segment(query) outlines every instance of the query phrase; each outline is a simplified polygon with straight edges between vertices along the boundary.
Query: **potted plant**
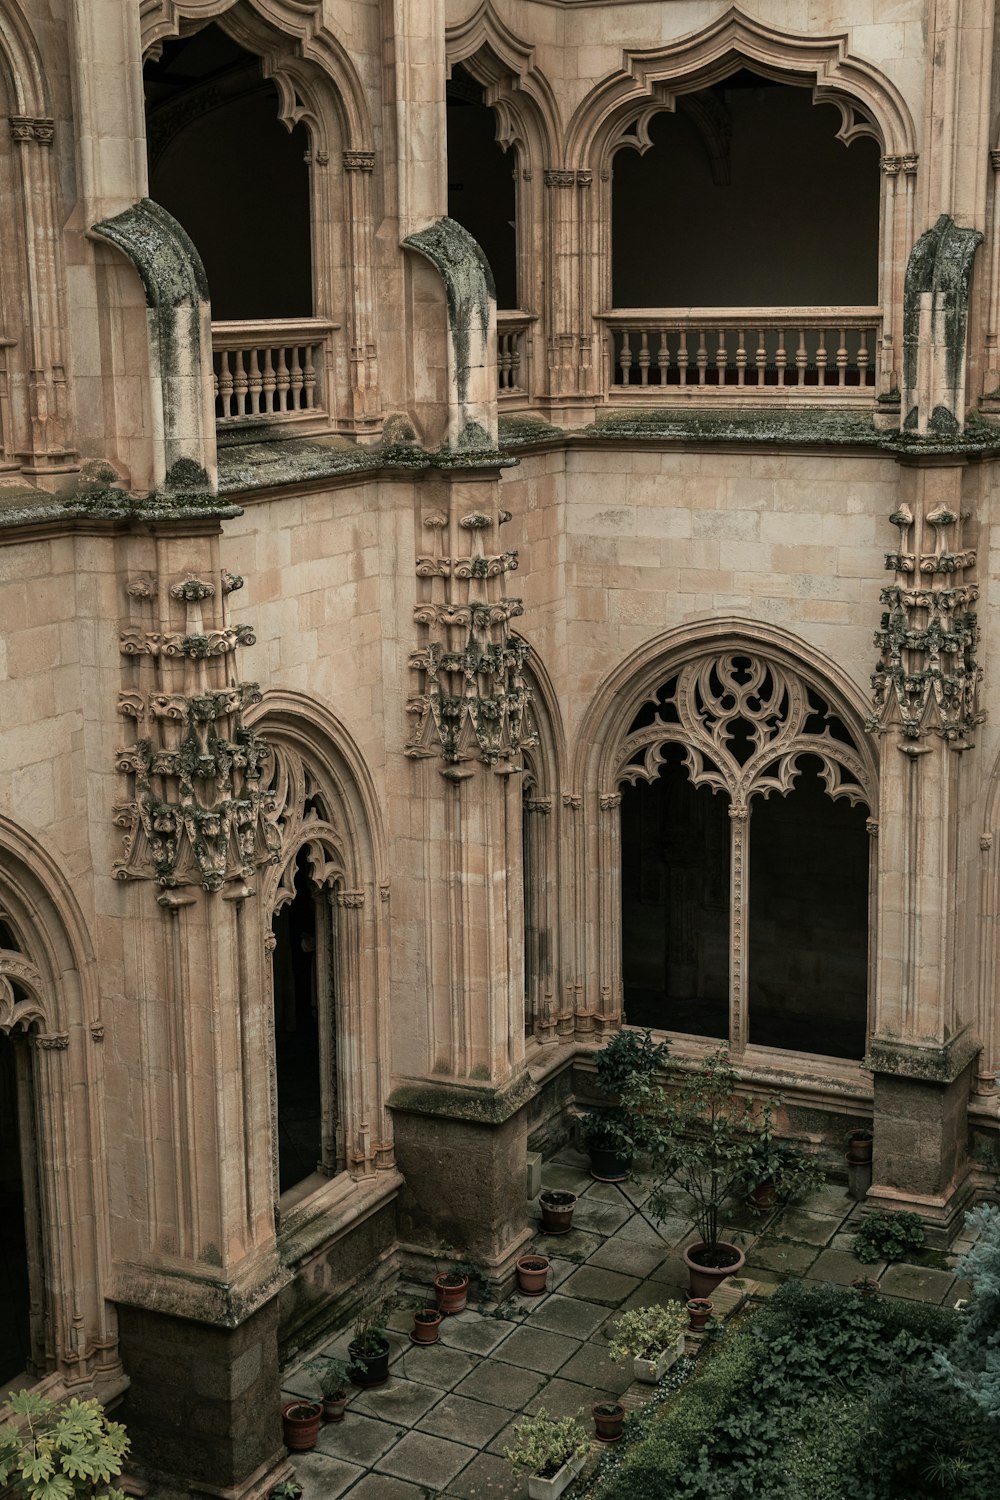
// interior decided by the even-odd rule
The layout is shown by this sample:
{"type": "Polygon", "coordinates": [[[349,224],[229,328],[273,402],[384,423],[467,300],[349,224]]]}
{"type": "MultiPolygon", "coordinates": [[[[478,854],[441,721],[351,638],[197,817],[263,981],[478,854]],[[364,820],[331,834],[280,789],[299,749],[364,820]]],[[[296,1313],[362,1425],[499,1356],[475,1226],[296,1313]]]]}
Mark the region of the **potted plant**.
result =
{"type": "Polygon", "coordinates": [[[269,1493],[269,1500],[301,1500],[303,1492],[302,1487],[295,1479],[287,1479],[281,1481],[272,1488],[269,1493]]]}
{"type": "Polygon", "coordinates": [[[556,1500],[583,1468],[589,1444],[586,1432],[576,1417],[557,1418],[550,1416],[543,1407],[537,1414],[519,1421],[513,1429],[513,1446],[505,1448],[504,1455],[515,1469],[528,1474],[528,1491],[530,1500],[556,1500]]]}
{"type": "Polygon", "coordinates": [[[542,1295],[547,1290],[547,1282],[550,1265],[549,1259],[545,1256],[530,1254],[519,1258],[516,1263],[516,1267],[519,1289],[522,1294],[532,1296],[542,1295]]]}
{"type": "Polygon", "coordinates": [[[359,1315],[354,1327],[354,1337],[348,1347],[350,1358],[350,1377],[355,1384],[365,1387],[371,1387],[383,1384],[388,1378],[390,1347],[386,1334],[387,1319],[392,1306],[391,1299],[384,1299],[359,1315]]]}
{"type": "Polygon", "coordinates": [[[467,1305],[469,1285],[469,1275],[457,1269],[453,1269],[436,1275],[433,1283],[438,1310],[445,1316],[464,1311],[467,1305]]]}
{"type": "Polygon", "coordinates": [[[667,1368],[684,1354],[684,1334],[689,1322],[689,1313],[680,1303],[672,1302],[666,1305],[658,1305],[630,1310],[621,1315],[613,1325],[609,1349],[611,1360],[620,1363],[632,1359],[634,1379],[648,1383],[657,1383],[667,1368]]]}
{"type": "Polygon", "coordinates": [[[850,1130],[845,1136],[846,1152],[846,1160],[851,1163],[865,1163],[871,1161],[873,1149],[873,1134],[870,1129],[862,1127],[850,1130]]]}
{"type": "Polygon", "coordinates": [[[603,1401],[592,1405],[591,1411],[595,1425],[595,1435],[599,1441],[609,1443],[620,1440],[622,1433],[625,1416],[625,1409],[619,1402],[603,1401]]]}
{"type": "Polygon", "coordinates": [[[349,1394],[350,1368],[346,1363],[331,1356],[321,1355],[308,1362],[306,1367],[319,1384],[322,1400],[322,1417],[324,1422],[335,1423],[343,1420],[349,1394]]]}
{"type": "Polygon", "coordinates": [[[772,1124],[773,1110],[780,1101],[780,1097],[764,1103],[758,1118],[756,1135],[748,1142],[743,1182],[747,1190],[750,1206],[758,1213],[770,1211],[779,1201],[785,1203],[822,1185],[825,1179],[821,1165],[804,1149],[775,1137],[772,1124]]]}
{"type": "Polygon", "coordinates": [[[312,1450],[316,1445],[322,1421],[323,1408],[321,1402],[314,1401],[294,1400],[282,1404],[281,1411],[283,1440],[286,1447],[292,1452],[303,1452],[312,1450]]]}
{"type": "Polygon", "coordinates": [[[684,1304],[689,1319],[688,1328],[691,1333],[701,1333],[705,1331],[706,1327],[714,1312],[714,1305],[710,1299],[702,1298],[691,1298],[684,1304]]]}
{"type": "Polygon", "coordinates": [[[752,1101],[737,1096],[738,1078],[725,1047],[707,1056],[699,1067],[685,1077],[676,1095],[668,1099],[662,1087],[656,1099],[647,1084],[623,1095],[624,1106],[643,1111],[643,1146],[648,1154],[654,1183],[648,1206],[653,1218],[668,1218],[677,1211],[670,1195],[674,1178],[690,1200],[699,1239],[685,1250],[684,1259],[689,1271],[689,1292],[692,1297],[709,1297],[724,1278],[740,1271],[746,1259],[738,1246],[721,1238],[723,1207],[736,1188],[751,1172],[750,1164],[760,1138],[771,1132],[769,1104],[758,1115],[752,1101]]]}
{"type": "Polygon", "coordinates": [[[601,1181],[622,1181],[628,1176],[634,1151],[641,1143],[642,1100],[655,1097],[659,1089],[658,1076],[667,1063],[668,1042],[655,1043],[648,1029],[642,1032],[622,1027],[596,1055],[597,1083],[602,1092],[616,1101],[611,1107],[585,1114],[580,1121],[584,1138],[591,1156],[591,1175],[601,1181]],[[627,1093],[631,1104],[624,1104],[627,1093]]]}
{"type": "Polygon", "coordinates": [[[568,1233],[572,1227],[573,1215],[577,1201],[577,1195],[565,1190],[543,1189],[539,1196],[542,1227],[545,1234],[554,1235],[568,1233]]]}
{"type": "Polygon", "coordinates": [[[29,1389],[12,1392],[0,1407],[0,1493],[21,1500],[48,1500],[48,1496],[65,1500],[100,1495],[101,1500],[126,1500],[122,1491],[109,1485],[109,1481],[120,1474],[131,1443],[122,1425],[108,1419],[102,1405],[96,1399],[57,1401],[29,1389]]]}
{"type": "Polygon", "coordinates": [[[441,1323],[444,1315],[440,1309],[421,1308],[414,1312],[413,1328],[410,1335],[412,1343],[427,1345],[438,1342],[441,1323]]]}

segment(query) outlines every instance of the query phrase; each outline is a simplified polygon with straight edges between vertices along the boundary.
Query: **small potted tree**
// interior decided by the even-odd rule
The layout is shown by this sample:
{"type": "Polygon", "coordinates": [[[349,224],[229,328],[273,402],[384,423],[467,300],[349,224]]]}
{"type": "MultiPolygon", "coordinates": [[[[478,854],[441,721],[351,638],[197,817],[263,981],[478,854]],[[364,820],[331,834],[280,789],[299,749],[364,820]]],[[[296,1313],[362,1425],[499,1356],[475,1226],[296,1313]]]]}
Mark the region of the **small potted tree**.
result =
{"type": "Polygon", "coordinates": [[[56,1401],[29,1389],[12,1392],[0,1408],[0,1493],[21,1500],[73,1500],[100,1496],[102,1500],[126,1500],[122,1491],[108,1482],[120,1474],[131,1443],[122,1425],[109,1419],[97,1399],[56,1401]]]}
{"type": "Polygon", "coordinates": [[[602,1092],[614,1101],[609,1108],[589,1112],[580,1119],[583,1135],[591,1156],[591,1174],[599,1181],[622,1181],[628,1176],[634,1152],[642,1143],[643,1106],[657,1098],[660,1087],[658,1078],[668,1059],[668,1042],[656,1043],[648,1029],[642,1032],[623,1028],[595,1055],[597,1082],[602,1092]]]}
{"type": "Polygon", "coordinates": [[[354,1336],[348,1347],[350,1358],[350,1377],[355,1384],[365,1387],[382,1385],[388,1378],[390,1347],[386,1334],[387,1319],[392,1306],[392,1299],[384,1299],[368,1310],[361,1313],[355,1323],[354,1336]]]}
{"type": "Polygon", "coordinates": [[[550,1416],[543,1407],[536,1415],[522,1419],[513,1428],[513,1446],[504,1449],[504,1455],[515,1469],[528,1474],[528,1491],[530,1500],[556,1500],[580,1472],[585,1461],[588,1448],[588,1436],[576,1417],[557,1418],[550,1416]]]}
{"type": "Polygon", "coordinates": [[[609,1344],[609,1354],[612,1360],[619,1363],[632,1359],[634,1379],[654,1384],[660,1380],[666,1369],[684,1354],[684,1335],[689,1323],[689,1316],[686,1308],[677,1301],[666,1304],[634,1309],[621,1315],[612,1326],[612,1337],[609,1344]]]}
{"type": "Polygon", "coordinates": [[[314,1376],[320,1389],[322,1400],[322,1418],[325,1423],[335,1423],[344,1420],[345,1409],[349,1394],[350,1368],[345,1362],[330,1356],[321,1355],[308,1362],[306,1368],[314,1376]]]}
{"type": "Polygon", "coordinates": [[[821,1186],[825,1179],[822,1167],[808,1152],[792,1143],[778,1139],[773,1132],[772,1120],[774,1108],[782,1101],[780,1096],[763,1104],[757,1122],[756,1133],[748,1143],[743,1178],[750,1206],[758,1213],[767,1213],[780,1202],[785,1203],[821,1186]]]}

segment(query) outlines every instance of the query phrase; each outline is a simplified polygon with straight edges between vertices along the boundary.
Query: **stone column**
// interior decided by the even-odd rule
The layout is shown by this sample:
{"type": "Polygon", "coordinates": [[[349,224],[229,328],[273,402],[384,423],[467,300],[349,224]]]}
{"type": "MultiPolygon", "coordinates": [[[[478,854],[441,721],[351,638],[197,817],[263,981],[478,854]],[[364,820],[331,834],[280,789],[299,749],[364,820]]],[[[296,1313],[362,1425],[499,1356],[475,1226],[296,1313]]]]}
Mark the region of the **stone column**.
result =
{"type": "Polygon", "coordinates": [[[974,735],[980,721],[974,550],[965,545],[965,530],[972,519],[967,471],[954,458],[905,460],[901,473],[900,505],[891,518],[900,535],[899,549],[886,555],[895,581],[882,591],[881,655],[874,676],[877,730],[883,735],[878,852],[878,898],[875,1025],[866,1064],[874,1074],[874,1183],[867,1202],[919,1212],[942,1239],[951,1234],[967,1197],[968,1092],[979,1040],[969,1026],[974,976],[965,919],[971,847],[974,735]]]}

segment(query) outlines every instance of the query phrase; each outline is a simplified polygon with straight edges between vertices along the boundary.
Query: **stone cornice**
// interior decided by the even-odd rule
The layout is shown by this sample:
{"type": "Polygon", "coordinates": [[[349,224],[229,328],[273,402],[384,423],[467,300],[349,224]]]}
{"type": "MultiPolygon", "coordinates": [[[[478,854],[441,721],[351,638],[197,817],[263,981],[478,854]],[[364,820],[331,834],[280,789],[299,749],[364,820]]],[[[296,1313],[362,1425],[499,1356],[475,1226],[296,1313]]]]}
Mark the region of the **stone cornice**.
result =
{"type": "Polygon", "coordinates": [[[499,1088],[448,1079],[410,1079],[398,1084],[387,1101],[391,1111],[493,1126],[503,1124],[521,1110],[538,1091],[526,1070],[499,1088]]]}

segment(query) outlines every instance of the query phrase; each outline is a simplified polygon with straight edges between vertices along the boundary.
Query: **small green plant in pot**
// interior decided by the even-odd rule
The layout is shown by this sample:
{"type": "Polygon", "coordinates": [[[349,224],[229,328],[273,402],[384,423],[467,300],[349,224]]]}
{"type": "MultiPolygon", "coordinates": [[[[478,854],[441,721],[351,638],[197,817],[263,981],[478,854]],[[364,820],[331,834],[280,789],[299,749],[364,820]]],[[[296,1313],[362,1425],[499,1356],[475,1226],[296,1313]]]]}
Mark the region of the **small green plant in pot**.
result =
{"type": "Polygon", "coordinates": [[[666,1304],[634,1309],[622,1314],[612,1326],[612,1337],[609,1344],[609,1355],[614,1362],[622,1363],[632,1359],[634,1379],[648,1383],[657,1383],[665,1372],[684,1352],[684,1335],[690,1321],[686,1307],[677,1301],[666,1304]]]}
{"type": "Polygon", "coordinates": [[[328,1423],[340,1422],[344,1419],[345,1407],[349,1396],[351,1375],[349,1364],[331,1356],[321,1355],[308,1362],[306,1369],[315,1377],[321,1393],[324,1421],[328,1423]]]}
{"type": "Polygon", "coordinates": [[[589,1444],[587,1433],[576,1417],[557,1418],[549,1415],[543,1407],[534,1416],[521,1419],[513,1429],[513,1445],[504,1449],[504,1455],[514,1468],[528,1475],[528,1489],[530,1500],[557,1500],[583,1467],[589,1444]]]}
{"type": "Polygon", "coordinates": [[[97,1399],[57,1402],[30,1390],[13,1391],[0,1408],[0,1493],[21,1500],[76,1500],[91,1496],[98,1500],[125,1500],[123,1492],[109,1483],[120,1474],[131,1443],[122,1425],[109,1419],[97,1399]]]}
{"type": "Polygon", "coordinates": [[[768,1212],[778,1203],[786,1203],[822,1186],[826,1177],[821,1166],[808,1152],[792,1143],[778,1139],[773,1132],[773,1111],[781,1101],[780,1096],[763,1104],[758,1118],[757,1135],[749,1142],[743,1180],[751,1207],[758,1213],[768,1212]]]}
{"type": "Polygon", "coordinates": [[[356,1320],[354,1328],[354,1336],[348,1347],[350,1358],[350,1376],[353,1383],[366,1387],[381,1385],[388,1379],[388,1367],[391,1349],[386,1334],[387,1321],[393,1305],[392,1298],[384,1298],[360,1314],[356,1320]]]}
{"type": "Polygon", "coordinates": [[[668,1061],[668,1042],[655,1043],[649,1030],[641,1032],[623,1028],[596,1055],[597,1083],[602,1092],[615,1101],[607,1108],[586,1113],[581,1120],[581,1128],[591,1159],[591,1174],[600,1181],[621,1181],[628,1176],[634,1152],[641,1148],[643,1131],[642,1100],[656,1101],[660,1091],[659,1076],[668,1061]],[[626,1094],[631,1102],[630,1108],[623,1105],[626,1094]]]}

